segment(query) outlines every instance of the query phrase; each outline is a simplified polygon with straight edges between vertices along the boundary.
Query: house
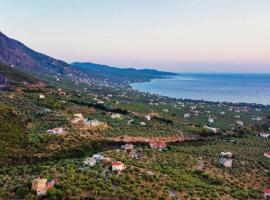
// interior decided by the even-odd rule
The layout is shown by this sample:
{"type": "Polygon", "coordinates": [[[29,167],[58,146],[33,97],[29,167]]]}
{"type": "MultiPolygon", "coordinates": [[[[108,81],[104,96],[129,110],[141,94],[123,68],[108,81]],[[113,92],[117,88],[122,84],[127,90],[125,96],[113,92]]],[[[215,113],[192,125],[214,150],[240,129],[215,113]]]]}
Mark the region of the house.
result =
{"type": "Polygon", "coordinates": [[[41,94],[39,95],[39,99],[45,99],[45,95],[41,94]]]}
{"type": "Polygon", "coordinates": [[[267,188],[263,189],[263,194],[265,199],[270,198],[270,188],[267,188]]]}
{"type": "Polygon", "coordinates": [[[96,119],[91,120],[85,119],[84,122],[85,125],[93,127],[99,126],[103,125],[103,123],[96,119]]]}
{"type": "Polygon", "coordinates": [[[111,116],[112,119],[118,119],[122,117],[122,115],[118,113],[113,113],[111,116]]]}
{"type": "Polygon", "coordinates": [[[149,121],[151,120],[151,115],[145,115],[145,119],[149,121]]]}
{"type": "Polygon", "coordinates": [[[236,122],[237,125],[241,126],[245,125],[244,124],[242,121],[238,120],[236,122]]]}
{"type": "Polygon", "coordinates": [[[104,104],[104,101],[100,100],[99,101],[98,99],[97,104],[104,104]]]}
{"type": "Polygon", "coordinates": [[[105,159],[104,158],[104,156],[100,154],[94,154],[92,157],[97,161],[105,159]]]}
{"type": "Polygon", "coordinates": [[[131,153],[133,151],[134,147],[132,144],[126,144],[124,145],[124,149],[127,153],[131,153]]]}
{"type": "Polygon", "coordinates": [[[263,120],[263,117],[258,116],[257,118],[256,116],[256,120],[259,121],[263,120]]]}
{"type": "Polygon", "coordinates": [[[96,164],[96,159],[92,157],[87,157],[89,158],[86,158],[83,162],[84,165],[91,166],[95,166],[96,164]]]}
{"type": "Polygon", "coordinates": [[[128,121],[128,125],[131,125],[134,120],[132,119],[128,121]]]}
{"type": "Polygon", "coordinates": [[[125,169],[125,167],[124,163],[123,163],[119,161],[116,161],[112,162],[112,171],[115,171],[120,172],[125,169]]]}
{"type": "Polygon", "coordinates": [[[270,151],[268,151],[264,153],[264,155],[265,157],[270,158],[270,151]]]}
{"type": "Polygon", "coordinates": [[[192,110],[196,110],[198,108],[195,106],[191,106],[190,109],[192,110]]]}
{"type": "Polygon", "coordinates": [[[270,137],[270,133],[260,133],[259,136],[263,138],[269,138],[270,137]]]}
{"type": "Polygon", "coordinates": [[[65,131],[63,127],[59,127],[61,128],[56,128],[47,130],[47,133],[50,134],[56,135],[60,135],[65,133],[65,131]]]}
{"type": "Polygon", "coordinates": [[[184,114],[184,118],[189,118],[190,116],[190,114],[184,114]]]}
{"type": "Polygon", "coordinates": [[[210,123],[214,123],[214,119],[212,118],[208,118],[208,122],[210,123]]]}
{"type": "Polygon", "coordinates": [[[211,131],[214,133],[217,133],[221,130],[218,128],[210,127],[205,125],[204,127],[203,125],[203,128],[211,131]]]}
{"type": "Polygon", "coordinates": [[[74,118],[69,122],[74,125],[74,124],[78,124],[79,122],[83,122],[84,121],[84,117],[83,117],[82,113],[76,113],[75,115],[74,113],[74,118]]]}
{"type": "Polygon", "coordinates": [[[130,155],[131,158],[137,160],[138,160],[140,156],[139,155],[138,153],[134,152],[133,151],[130,155]]]}
{"type": "Polygon", "coordinates": [[[165,149],[166,149],[166,141],[164,139],[160,138],[151,138],[150,141],[150,147],[153,149],[159,149],[157,150],[161,151],[165,149]]]}
{"type": "Polygon", "coordinates": [[[228,168],[232,167],[232,161],[233,163],[232,158],[232,153],[230,152],[221,152],[219,158],[220,156],[219,161],[220,163],[223,167],[228,168]]]}
{"type": "Polygon", "coordinates": [[[144,122],[140,122],[141,127],[142,126],[146,126],[146,123],[144,122]]]}
{"type": "Polygon", "coordinates": [[[32,190],[35,190],[37,192],[37,196],[46,195],[48,190],[48,189],[52,188],[55,184],[55,181],[53,180],[45,179],[37,178],[32,181],[32,190]]]}

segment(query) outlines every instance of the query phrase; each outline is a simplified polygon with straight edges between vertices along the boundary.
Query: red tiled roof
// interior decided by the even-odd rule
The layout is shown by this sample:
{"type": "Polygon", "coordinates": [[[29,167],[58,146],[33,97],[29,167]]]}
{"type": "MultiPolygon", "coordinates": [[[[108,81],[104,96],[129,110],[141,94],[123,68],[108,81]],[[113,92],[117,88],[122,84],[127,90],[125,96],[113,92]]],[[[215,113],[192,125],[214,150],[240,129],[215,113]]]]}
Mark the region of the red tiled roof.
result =
{"type": "Polygon", "coordinates": [[[112,162],[112,166],[118,166],[123,165],[123,163],[118,161],[114,161],[116,162],[112,162]]]}
{"type": "Polygon", "coordinates": [[[263,193],[270,193],[270,188],[265,188],[264,190],[263,188],[263,193]]]}

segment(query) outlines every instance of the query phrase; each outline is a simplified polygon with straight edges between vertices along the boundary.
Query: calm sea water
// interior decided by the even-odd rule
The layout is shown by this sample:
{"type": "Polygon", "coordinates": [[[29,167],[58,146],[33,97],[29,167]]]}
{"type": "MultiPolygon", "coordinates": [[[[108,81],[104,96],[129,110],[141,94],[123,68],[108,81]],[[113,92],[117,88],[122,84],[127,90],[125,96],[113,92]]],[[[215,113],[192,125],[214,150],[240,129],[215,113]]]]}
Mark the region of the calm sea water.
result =
{"type": "Polygon", "coordinates": [[[270,74],[183,74],[167,79],[154,79],[149,82],[141,83],[135,83],[131,84],[132,88],[145,92],[148,92],[171,97],[189,99],[202,100],[215,101],[238,102],[254,103],[263,104],[270,104],[270,74]]]}

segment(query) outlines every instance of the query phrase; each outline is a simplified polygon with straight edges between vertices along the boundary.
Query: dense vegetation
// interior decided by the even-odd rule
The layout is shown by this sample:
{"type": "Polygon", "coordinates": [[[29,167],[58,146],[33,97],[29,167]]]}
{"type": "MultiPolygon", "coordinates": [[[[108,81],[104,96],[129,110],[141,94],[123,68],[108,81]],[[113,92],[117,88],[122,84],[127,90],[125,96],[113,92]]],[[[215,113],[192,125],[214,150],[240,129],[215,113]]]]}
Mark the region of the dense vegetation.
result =
{"type": "MultiPolygon", "coordinates": [[[[171,199],[179,197],[186,199],[262,199],[262,189],[269,186],[269,168],[270,160],[262,155],[270,148],[270,140],[261,138],[257,136],[260,132],[268,132],[270,125],[270,107],[261,105],[220,103],[175,99],[142,93],[126,88],[105,86],[82,83],[74,84],[70,79],[62,79],[58,82],[54,77],[44,76],[43,80],[47,85],[40,87],[32,87],[21,84],[15,86],[21,90],[4,91],[0,93],[0,134],[1,138],[0,165],[0,199],[36,199],[35,191],[31,191],[31,181],[39,176],[52,179],[58,179],[59,183],[48,191],[44,199],[76,199],[80,198],[97,199],[171,199]],[[97,152],[101,153],[112,161],[117,160],[124,162],[127,168],[120,174],[112,173],[111,168],[111,162],[99,162],[93,167],[83,167],[83,160],[97,152]],[[188,138],[195,135],[199,137],[193,140],[168,142],[167,151],[158,151],[150,149],[149,143],[138,139],[156,137],[171,138],[175,137],[188,138]],[[70,122],[75,113],[82,113],[85,118],[98,120],[107,124],[106,128],[99,128],[82,130],[78,127],[72,126],[70,122]],[[125,136],[132,136],[139,159],[132,159],[121,147],[125,142],[113,140],[125,136]],[[219,164],[218,157],[221,151],[230,151],[234,155],[232,168],[226,169],[219,164]],[[48,134],[46,130],[62,126],[68,132],[63,135],[48,134]],[[205,125],[217,128],[218,132],[214,133],[204,127],[205,125]],[[149,122],[144,116],[148,114],[154,114],[149,122]],[[111,114],[121,114],[119,118],[112,118],[111,114]],[[209,117],[213,118],[214,122],[209,123],[209,117]],[[242,120],[243,126],[235,123],[242,120]],[[41,93],[46,98],[40,98],[41,93]]],[[[24,78],[18,78],[12,67],[5,74],[12,81],[32,81],[31,76],[20,73],[24,78]]]]}

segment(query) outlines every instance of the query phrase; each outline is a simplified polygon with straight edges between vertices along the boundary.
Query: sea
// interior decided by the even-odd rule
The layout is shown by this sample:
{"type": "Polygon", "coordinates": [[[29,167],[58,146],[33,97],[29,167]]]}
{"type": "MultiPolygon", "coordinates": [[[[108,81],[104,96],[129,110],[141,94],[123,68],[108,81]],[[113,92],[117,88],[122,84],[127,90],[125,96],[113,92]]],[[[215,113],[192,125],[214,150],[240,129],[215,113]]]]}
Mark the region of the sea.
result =
{"type": "Polygon", "coordinates": [[[216,102],[218,101],[222,102],[245,103],[254,103],[259,104],[270,105],[270,74],[212,74],[187,73],[181,74],[175,76],[162,79],[154,79],[148,82],[138,83],[132,83],[131,85],[133,89],[154,94],[183,99],[203,100],[216,102]]]}

